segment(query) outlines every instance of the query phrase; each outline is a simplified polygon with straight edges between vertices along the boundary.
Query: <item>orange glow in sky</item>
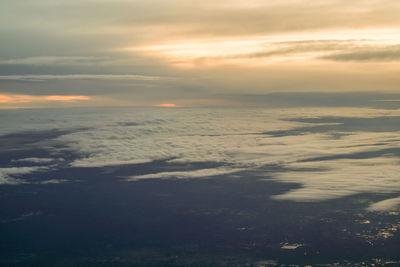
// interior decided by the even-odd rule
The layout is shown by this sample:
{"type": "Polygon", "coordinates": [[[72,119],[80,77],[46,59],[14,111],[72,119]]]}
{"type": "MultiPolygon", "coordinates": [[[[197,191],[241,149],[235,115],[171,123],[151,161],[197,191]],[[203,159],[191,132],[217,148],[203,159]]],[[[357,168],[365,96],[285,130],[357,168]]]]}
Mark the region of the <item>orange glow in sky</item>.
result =
{"type": "Polygon", "coordinates": [[[171,103],[166,103],[157,105],[159,107],[176,107],[176,105],[171,103]]]}
{"type": "Polygon", "coordinates": [[[82,95],[74,96],[66,96],[56,95],[53,95],[49,96],[45,96],[44,99],[50,101],[68,101],[85,100],[89,100],[92,99],[88,96],[80,96],[82,95]]]}
{"type": "Polygon", "coordinates": [[[11,97],[4,95],[0,95],[0,103],[6,103],[11,101],[11,97]]]}
{"type": "Polygon", "coordinates": [[[8,104],[15,103],[27,103],[31,102],[50,101],[55,101],[70,102],[82,100],[91,100],[91,97],[87,96],[80,95],[74,96],[65,96],[57,95],[39,96],[28,95],[16,94],[0,94],[0,103],[8,104]]]}

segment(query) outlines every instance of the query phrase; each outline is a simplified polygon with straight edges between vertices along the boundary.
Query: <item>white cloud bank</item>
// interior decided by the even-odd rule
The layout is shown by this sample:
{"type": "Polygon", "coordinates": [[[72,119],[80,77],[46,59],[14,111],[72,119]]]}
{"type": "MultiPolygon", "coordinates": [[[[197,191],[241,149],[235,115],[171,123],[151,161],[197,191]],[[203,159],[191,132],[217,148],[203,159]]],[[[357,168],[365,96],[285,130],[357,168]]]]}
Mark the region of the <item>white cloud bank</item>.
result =
{"type": "Polygon", "coordinates": [[[151,179],[174,178],[193,178],[208,177],[235,173],[243,170],[245,169],[240,169],[221,167],[223,168],[203,169],[192,171],[181,171],[163,172],[144,175],[134,176],[130,177],[128,180],[134,181],[144,179],[151,179]]]}
{"type": "Polygon", "coordinates": [[[400,211],[400,197],[396,197],[398,198],[393,198],[384,200],[373,204],[369,206],[368,210],[371,211],[383,211],[381,212],[390,211],[400,211]]]}
{"type": "Polygon", "coordinates": [[[280,173],[274,179],[281,182],[296,183],[300,183],[302,187],[274,197],[276,199],[299,201],[318,201],[332,199],[362,193],[392,193],[400,191],[400,163],[398,158],[384,157],[379,158],[357,159],[344,159],[314,162],[298,163],[288,165],[294,168],[318,168],[322,171],[295,171],[280,173]]]}
{"type": "Polygon", "coordinates": [[[16,177],[27,174],[47,169],[48,168],[42,167],[14,167],[10,168],[0,168],[0,184],[16,184],[25,183],[25,180],[16,179],[16,177]]]}
{"type": "Polygon", "coordinates": [[[399,132],[392,130],[396,127],[389,127],[388,132],[373,132],[374,125],[364,127],[366,131],[354,131],[341,127],[344,132],[334,132],[330,126],[328,132],[305,132],[301,135],[272,137],[264,132],[288,130],[298,127],[311,126],[316,124],[278,120],[282,118],[301,117],[313,118],[322,116],[371,118],[385,116],[399,116],[399,110],[388,110],[335,108],[287,109],[283,110],[273,109],[162,109],[128,108],[126,109],[100,109],[93,112],[74,110],[48,114],[44,111],[36,111],[44,116],[33,116],[37,120],[32,122],[32,117],[18,118],[18,111],[9,111],[11,119],[5,121],[7,130],[52,129],[77,129],[85,125],[85,129],[68,131],[56,140],[67,145],[69,149],[83,156],[70,163],[74,167],[98,167],[149,162],[156,160],[165,160],[172,163],[209,162],[217,162],[227,166],[188,171],[157,172],[150,174],[130,177],[131,180],[158,178],[184,178],[205,177],[232,173],[244,170],[261,169],[269,165],[283,166],[286,171],[269,173],[267,168],[264,176],[280,182],[299,184],[300,188],[273,197],[276,199],[298,201],[320,201],[348,196],[361,193],[400,193],[400,166],[398,157],[389,153],[390,149],[400,148],[399,132]],[[367,157],[357,159],[351,156],[361,153],[375,151],[385,151],[389,152],[370,153],[367,157]],[[324,160],[305,161],[319,157],[332,157],[324,160]]]}

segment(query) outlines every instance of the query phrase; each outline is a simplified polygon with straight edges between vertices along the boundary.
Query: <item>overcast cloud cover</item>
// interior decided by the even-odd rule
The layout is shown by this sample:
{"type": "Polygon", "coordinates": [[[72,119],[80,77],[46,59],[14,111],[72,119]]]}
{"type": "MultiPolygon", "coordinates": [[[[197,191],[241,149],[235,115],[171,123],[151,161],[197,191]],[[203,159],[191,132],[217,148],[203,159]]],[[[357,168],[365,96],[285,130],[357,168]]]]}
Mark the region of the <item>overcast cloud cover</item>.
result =
{"type": "Polygon", "coordinates": [[[1,3],[0,18],[0,32],[2,39],[0,54],[0,96],[1,108],[57,106],[61,104],[48,101],[15,101],[15,95],[86,95],[91,97],[86,101],[70,101],[67,105],[99,106],[114,105],[154,105],[171,102],[183,106],[255,105],[252,101],[243,103],[240,95],[244,93],[262,95],[274,92],[377,92],[396,93],[399,82],[398,68],[400,37],[399,2],[394,0],[375,1],[359,0],[350,2],[339,0],[320,1],[296,0],[270,1],[197,1],[159,0],[149,1],[103,0],[99,1],[85,0],[60,1],[38,0],[16,1],[6,0],[1,3]]]}

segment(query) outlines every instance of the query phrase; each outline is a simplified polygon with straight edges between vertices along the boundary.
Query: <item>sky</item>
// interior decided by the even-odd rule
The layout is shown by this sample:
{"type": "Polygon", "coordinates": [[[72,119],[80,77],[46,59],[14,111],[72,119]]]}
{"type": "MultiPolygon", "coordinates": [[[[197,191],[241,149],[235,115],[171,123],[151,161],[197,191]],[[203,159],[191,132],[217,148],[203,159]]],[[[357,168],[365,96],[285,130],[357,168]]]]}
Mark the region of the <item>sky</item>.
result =
{"type": "Polygon", "coordinates": [[[22,1],[2,0],[0,12],[0,108],[98,106],[231,106],[272,104],[280,93],[288,104],[303,103],[304,99],[298,97],[300,93],[321,101],[320,105],[327,103],[338,105],[346,101],[348,95],[355,99],[364,98],[368,101],[395,100],[400,82],[399,70],[400,50],[400,2],[392,0],[358,0],[352,1],[336,0],[314,1],[307,0],[251,1],[222,0],[218,1],[204,0],[140,0],[28,0],[22,1]]]}

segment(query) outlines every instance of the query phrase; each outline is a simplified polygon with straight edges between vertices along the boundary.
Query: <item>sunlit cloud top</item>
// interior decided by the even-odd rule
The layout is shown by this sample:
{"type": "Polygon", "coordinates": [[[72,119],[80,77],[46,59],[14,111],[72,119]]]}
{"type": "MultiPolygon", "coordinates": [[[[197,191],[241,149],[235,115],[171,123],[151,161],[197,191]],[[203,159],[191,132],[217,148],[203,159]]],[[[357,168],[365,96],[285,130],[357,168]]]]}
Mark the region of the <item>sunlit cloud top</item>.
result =
{"type": "Polygon", "coordinates": [[[314,32],[308,32],[280,35],[242,36],[227,38],[209,38],[193,40],[188,39],[155,45],[127,48],[127,50],[143,52],[156,57],[161,57],[173,64],[185,66],[194,66],[204,64],[214,64],[259,65],[283,62],[319,60],[340,60],[357,61],[370,60],[385,61],[398,60],[400,56],[399,50],[400,46],[400,31],[384,29],[373,29],[369,30],[350,30],[314,32]]]}

